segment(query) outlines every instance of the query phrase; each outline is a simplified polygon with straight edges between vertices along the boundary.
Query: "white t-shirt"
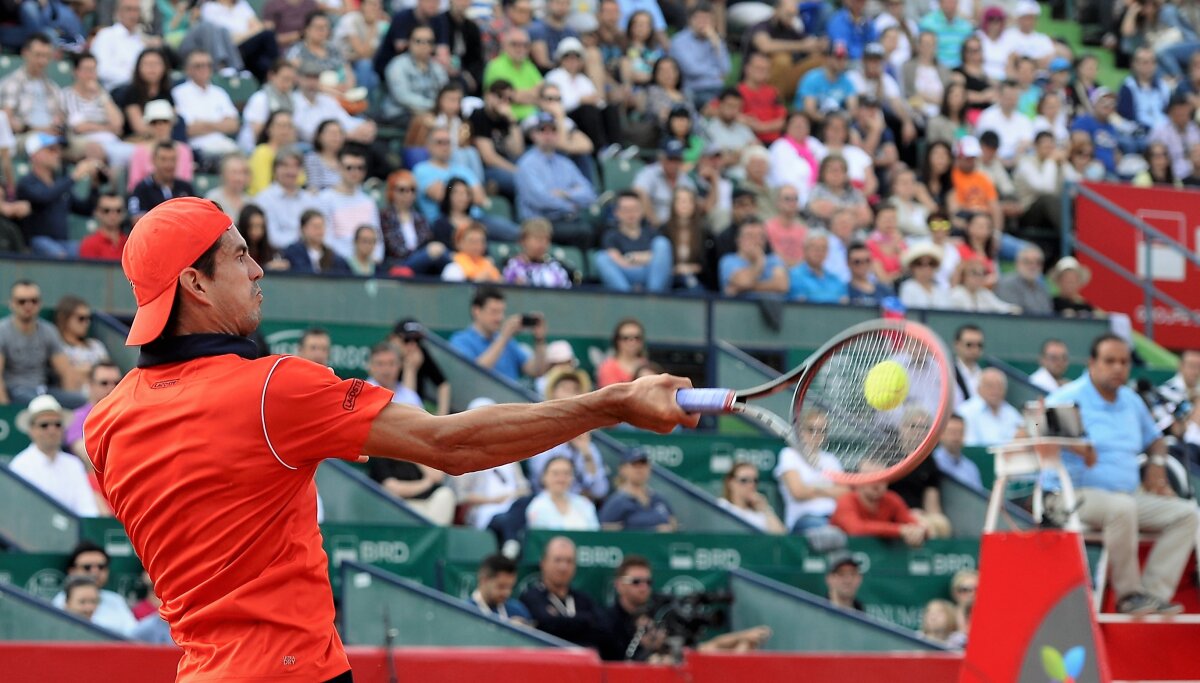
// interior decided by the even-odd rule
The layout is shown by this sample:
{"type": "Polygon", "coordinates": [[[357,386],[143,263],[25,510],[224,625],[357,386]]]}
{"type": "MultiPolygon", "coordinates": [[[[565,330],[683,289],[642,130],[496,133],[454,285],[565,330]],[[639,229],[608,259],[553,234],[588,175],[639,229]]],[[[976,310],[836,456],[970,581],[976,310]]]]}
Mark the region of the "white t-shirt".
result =
{"type": "Polygon", "coordinates": [[[852,184],[860,188],[865,181],[867,170],[873,166],[873,159],[862,149],[846,143],[840,150],[833,151],[823,147],[814,151],[818,164],[831,154],[838,154],[847,162],[847,174],[852,184]]]}
{"type": "Polygon", "coordinates": [[[745,509],[734,505],[728,500],[724,498],[717,498],[718,505],[757,529],[765,532],[767,529],[767,518],[766,513],[758,511],[745,509]]]}
{"type": "Polygon", "coordinates": [[[1013,51],[1013,42],[1009,39],[1011,34],[1005,30],[994,40],[990,39],[984,31],[980,30],[975,33],[981,43],[984,63],[983,68],[988,78],[998,82],[1007,79],[1006,67],[1010,55],[1013,51]]]}
{"type": "MultiPolygon", "coordinates": [[[[203,89],[193,81],[189,80],[174,87],[172,91],[176,111],[188,126],[200,122],[215,123],[231,117],[236,119],[240,116],[227,92],[211,83],[203,89]]],[[[215,131],[188,140],[192,147],[214,150],[233,146],[230,137],[215,131]]]]}
{"type": "Polygon", "coordinates": [[[989,130],[993,131],[999,136],[999,145],[997,153],[1000,158],[1006,160],[1015,159],[1019,145],[1033,142],[1034,132],[1032,120],[1015,109],[1007,117],[1003,112],[999,104],[994,104],[981,112],[976,124],[976,129],[979,134],[989,130]]]}
{"type": "Polygon", "coordinates": [[[590,79],[582,73],[572,76],[565,69],[557,68],[552,70],[545,75],[545,83],[556,85],[559,89],[563,108],[567,113],[572,112],[580,106],[582,98],[597,94],[597,88],[590,79]]]}
{"type": "Polygon", "coordinates": [[[1028,34],[1021,32],[1017,26],[1010,26],[1001,37],[1008,42],[1012,51],[1022,56],[1029,57],[1036,60],[1040,60],[1053,54],[1055,50],[1053,42],[1050,37],[1045,34],[1035,31],[1028,34]]]}
{"type": "Polygon", "coordinates": [[[5,149],[11,154],[15,154],[16,148],[16,139],[11,127],[10,121],[6,112],[0,111],[0,149],[5,149]]]}
{"type": "Polygon", "coordinates": [[[240,0],[230,7],[218,2],[205,2],[201,7],[201,20],[208,23],[224,28],[233,36],[246,32],[252,21],[257,18],[255,11],[246,0],[240,0]]]}
{"type": "Polygon", "coordinates": [[[836,499],[824,497],[805,500],[798,500],[792,497],[783,479],[784,474],[793,471],[798,473],[803,483],[810,486],[826,486],[832,483],[824,476],[823,471],[843,471],[841,464],[833,455],[826,452],[819,453],[818,460],[821,470],[815,468],[801,455],[795,450],[789,447],[781,450],[773,475],[779,483],[781,497],[785,503],[785,524],[790,530],[799,518],[807,515],[831,517],[836,507],[836,499]]]}

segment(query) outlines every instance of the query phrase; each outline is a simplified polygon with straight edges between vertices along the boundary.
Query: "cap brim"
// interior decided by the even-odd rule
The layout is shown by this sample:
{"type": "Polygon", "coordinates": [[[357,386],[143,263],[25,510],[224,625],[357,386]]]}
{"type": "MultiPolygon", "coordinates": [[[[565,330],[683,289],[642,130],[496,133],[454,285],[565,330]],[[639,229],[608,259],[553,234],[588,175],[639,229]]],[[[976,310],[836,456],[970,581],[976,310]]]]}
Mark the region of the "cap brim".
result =
{"type": "Polygon", "coordinates": [[[178,281],[174,280],[166,290],[146,304],[138,307],[133,323],[126,341],[126,346],[139,346],[147,344],[158,338],[164,330],[171,312],[178,281]]]}

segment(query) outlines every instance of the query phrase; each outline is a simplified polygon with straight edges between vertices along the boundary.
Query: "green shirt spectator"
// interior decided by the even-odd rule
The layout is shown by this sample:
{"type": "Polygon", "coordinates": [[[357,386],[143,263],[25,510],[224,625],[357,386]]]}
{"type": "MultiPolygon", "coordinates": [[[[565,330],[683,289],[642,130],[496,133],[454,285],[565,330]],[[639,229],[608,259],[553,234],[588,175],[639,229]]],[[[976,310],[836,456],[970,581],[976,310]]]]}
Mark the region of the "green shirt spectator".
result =
{"type": "Polygon", "coordinates": [[[517,121],[536,113],[537,90],[543,79],[541,72],[529,57],[530,41],[527,33],[520,29],[512,29],[504,35],[501,53],[486,64],[483,77],[484,90],[497,80],[505,80],[513,85],[511,109],[517,121]]]}

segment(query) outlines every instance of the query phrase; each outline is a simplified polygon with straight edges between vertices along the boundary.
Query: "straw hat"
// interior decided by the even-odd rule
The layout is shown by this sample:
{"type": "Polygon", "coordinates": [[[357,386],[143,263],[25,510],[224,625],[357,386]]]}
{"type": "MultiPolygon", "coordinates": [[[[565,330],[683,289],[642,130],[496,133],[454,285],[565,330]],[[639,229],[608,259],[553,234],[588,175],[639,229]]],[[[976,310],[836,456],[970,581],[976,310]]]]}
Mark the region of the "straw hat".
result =
{"type": "Polygon", "coordinates": [[[586,371],[580,368],[561,368],[552,371],[547,375],[545,387],[545,395],[549,397],[552,395],[557,385],[565,379],[574,379],[579,385],[581,393],[588,393],[592,391],[592,382],[586,371]]]}
{"type": "Polygon", "coordinates": [[[15,420],[15,425],[21,433],[29,434],[31,430],[33,419],[38,416],[49,413],[55,414],[62,420],[64,429],[70,425],[74,418],[74,413],[62,407],[52,395],[44,394],[36,397],[29,403],[27,408],[19,412],[15,420]]]}
{"type": "Polygon", "coordinates": [[[1067,256],[1060,259],[1055,265],[1050,273],[1050,279],[1056,282],[1063,273],[1070,270],[1074,270],[1079,273],[1081,281],[1081,286],[1087,285],[1090,280],[1092,274],[1090,268],[1084,265],[1072,256],[1067,256]]]}
{"type": "Polygon", "coordinates": [[[905,269],[910,269],[913,262],[918,259],[923,257],[932,258],[940,265],[943,260],[943,251],[941,247],[930,242],[921,242],[907,249],[902,256],[902,264],[905,269]]]}

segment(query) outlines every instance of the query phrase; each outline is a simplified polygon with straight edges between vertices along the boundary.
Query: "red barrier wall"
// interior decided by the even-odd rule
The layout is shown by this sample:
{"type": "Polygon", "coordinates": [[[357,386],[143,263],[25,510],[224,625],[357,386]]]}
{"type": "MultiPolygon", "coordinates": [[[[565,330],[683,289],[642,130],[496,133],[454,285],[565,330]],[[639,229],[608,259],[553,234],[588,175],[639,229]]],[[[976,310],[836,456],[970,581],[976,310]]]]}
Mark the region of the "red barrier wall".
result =
{"type": "MultiPolygon", "coordinates": [[[[842,683],[855,680],[886,680],[890,683],[951,683],[957,680],[962,656],[949,654],[788,654],[784,653],[716,654],[689,653],[683,667],[602,663],[593,652],[585,650],[560,651],[505,649],[398,648],[394,654],[400,681],[486,681],[490,683],[718,683],[791,680],[800,675],[805,681],[842,683]]],[[[180,651],[171,648],[124,644],[10,643],[0,643],[0,679],[7,683],[44,683],[48,681],[85,681],[89,683],[161,683],[173,680],[180,651]]],[[[389,673],[382,648],[347,648],[356,683],[388,683],[389,673]]]]}

